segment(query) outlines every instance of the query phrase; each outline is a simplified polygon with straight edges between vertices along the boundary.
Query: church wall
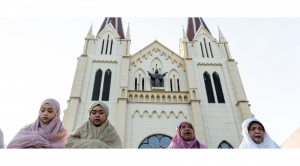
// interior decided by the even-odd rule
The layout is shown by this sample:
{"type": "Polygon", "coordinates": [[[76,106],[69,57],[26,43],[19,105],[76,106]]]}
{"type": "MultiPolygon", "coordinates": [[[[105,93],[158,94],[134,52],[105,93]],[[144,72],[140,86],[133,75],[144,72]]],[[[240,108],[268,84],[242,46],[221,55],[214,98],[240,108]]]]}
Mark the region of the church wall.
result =
{"type": "Polygon", "coordinates": [[[172,138],[176,133],[176,127],[179,123],[183,121],[187,121],[191,122],[192,121],[191,117],[190,106],[188,103],[171,103],[173,104],[160,103],[150,102],[152,103],[132,102],[128,102],[127,108],[126,125],[125,148],[138,148],[141,142],[148,137],[152,135],[159,134],[167,135],[172,138]]]}
{"type": "Polygon", "coordinates": [[[198,85],[197,83],[198,92],[199,96],[202,114],[204,128],[205,132],[206,144],[211,148],[217,148],[219,143],[225,140],[231,143],[234,148],[238,147],[241,141],[240,127],[237,126],[242,123],[238,108],[235,104],[236,104],[236,99],[234,93],[235,93],[229,78],[231,78],[227,69],[224,73],[224,59],[215,59],[207,60],[207,64],[202,64],[195,62],[194,65],[198,67],[196,67],[197,79],[198,85]],[[211,77],[213,90],[216,103],[208,103],[206,92],[206,88],[204,82],[203,76],[204,72],[208,72],[211,77]],[[218,73],[220,78],[223,93],[225,101],[225,103],[218,103],[215,87],[212,76],[214,72],[218,73]]]}

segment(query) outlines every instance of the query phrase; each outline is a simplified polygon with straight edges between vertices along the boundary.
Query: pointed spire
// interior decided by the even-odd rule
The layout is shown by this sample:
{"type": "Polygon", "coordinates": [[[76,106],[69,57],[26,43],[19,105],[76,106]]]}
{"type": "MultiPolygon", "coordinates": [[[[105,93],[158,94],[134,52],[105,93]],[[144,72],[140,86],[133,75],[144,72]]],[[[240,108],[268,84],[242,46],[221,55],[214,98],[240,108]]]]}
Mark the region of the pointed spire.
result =
{"type": "Polygon", "coordinates": [[[188,18],[187,27],[187,36],[189,41],[192,41],[197,32],[201,25],[203,27],[210,33],[210,32],[204,21],[201,17],[190,17],[188,18]]]}
{"type": "Polygon", "coordinates": [[[90,28],[86,37],[87,38],[92,38],[93,34],[92,31],[93,27],[93,23],[90,28]]]}
{"type": "Polygon", "coordinates": [[[182,41],[185,42],[189,42],[189,41],[186,34],[184,30],[184,27],[182,26],[183,33],[183,37],[182,41]]]}
{"type": "Polygon", "coordinates": [[[131,40],[130,31],[129,22],[128,24],[127,33],[126,34],[126,38],[125,39],[131,40]]]}
{"type": "Polygon", "coordinates": [[[103,22],[97,34],[98,35],[110,22],[115,29],[116,31],[120,36],[122,40],[123,39],[125,38],[124,35],[122,23],[122,18],[120,17],[106,17],[103,22]]]}
{"type": "Polygon", "coordinates": [[[227,42],[225,38],[219,28],[219,43],[223,43],[227,42]]]}

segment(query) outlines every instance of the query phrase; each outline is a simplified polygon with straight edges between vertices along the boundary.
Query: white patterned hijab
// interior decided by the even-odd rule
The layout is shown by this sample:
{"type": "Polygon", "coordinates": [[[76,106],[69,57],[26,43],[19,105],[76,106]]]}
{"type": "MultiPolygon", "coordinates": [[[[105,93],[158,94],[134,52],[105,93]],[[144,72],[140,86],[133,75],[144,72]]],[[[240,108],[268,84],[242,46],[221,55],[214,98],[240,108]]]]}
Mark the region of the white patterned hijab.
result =
{"type": "Polygon", "coordinates": [[[256,144],[251,138],[248,132],[248,126],[251,122],[256,121],[260,123],[262,123],[255,118],[250,118],[246,120],[245,120],[242,125],[242,130],[243,140],[239,148],[240,149],[280,149],[280,145],[279,147],[271,138],[268,134],[266,130],[264,132],[264,136],[263,140],[260,144],[256,144]]]}

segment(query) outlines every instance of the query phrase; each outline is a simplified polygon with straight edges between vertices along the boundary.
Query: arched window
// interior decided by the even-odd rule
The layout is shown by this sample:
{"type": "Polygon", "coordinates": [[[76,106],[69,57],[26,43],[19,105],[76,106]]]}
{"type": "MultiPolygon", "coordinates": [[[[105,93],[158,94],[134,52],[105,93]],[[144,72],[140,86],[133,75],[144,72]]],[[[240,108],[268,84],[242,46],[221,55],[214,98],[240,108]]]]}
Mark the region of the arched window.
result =
{"type": "Polygon", "coordinates": [[[164,135],[153,135],[149,137],[142,141],[142,142],[139,147],[139,149],[165,149],[170,145],[171,141],[172,138],[168,136],[164,135]]]}
{"type": "Polygon", "coordinates": [[[137,78],[135,78],[135,90],[137,90],[137,78]]]}
{"type": "Polygon", "coordinates": [[[102,94],[102,101],[109,101],[110,86],[111,82],[111,76],[112,74],[110,70],[107,70],[105,73],[104,82],[102,94]]]}
{"type": "Polygon", "coordinates": [[[112,53],[112,49],[113,43],[113,39],[111,39],[111,45],[110,52],[110,56],[112,53]]]}
{"type": "Polygon", "coordinates": [[[210,75],[206,72],[203,74],[205,84],[206,90],[208,101],[208,103],[215,103],[214,95],[213,93],[213,89],[212,87],[210,75]]]}
{"type": "Polygon", "coordinates": [[[225,141],[223,141],[218,147],[218,149],[233,149],[233,147],[225,141]]]}
{"type": "Polygon", "coordinates": [[[206,52],[207,57],[209,58],[209,55],[207,49],[205,38],[202,39],[204,39],[204,43],[206,52]]]}
{"type": "Polygon", "coordinates": [[[101,86],[102,74],[102,70],[98,70],[95,75],[94,88],[93,87],[92,101],[99,101],[100,91],[101,86]]]}
{"type": "Polygon", "coordinates": [[[215,88],[215,90],[217,95],[218,103],[225,103],[224,97],[221,84],[219,76],[217,73],[213,73],[213,77],[215,88]]]}
{"type": "Polygon", "coordinates": [[[173,91],[172,84],[172,79],[170,79],[170,90],[173,91]]]}
{"type": "Polygon", "coordinates": [[[107,54],[109,41],[109,35],[108,35],[106,48],[105,54],[107,54]]]}
{"type": "Polygon", "coordinates": [[[178,91],[180,91],[179,79],[177,79],[177,81],[178,91]]]}
{"type": "Polygon", "coordinates": [[[144,92],[144,78],[142,78],[142,89],[144,92]]]}
{"type": "Polygon", "coordinates": [[[213,55],[210,42],[209,41],[209,45],[212,58],[213,58],[213,55]]]}
{"type": "Polygon", "coordinates": [[[204,58],[203,47],[201,41],[200,44],[202,55],[204,58]]]}
{"type": "Polygon", "coordinates": [[[102,44],[101,54],[103,54],[104,44],[104,38],[102,44]]]}

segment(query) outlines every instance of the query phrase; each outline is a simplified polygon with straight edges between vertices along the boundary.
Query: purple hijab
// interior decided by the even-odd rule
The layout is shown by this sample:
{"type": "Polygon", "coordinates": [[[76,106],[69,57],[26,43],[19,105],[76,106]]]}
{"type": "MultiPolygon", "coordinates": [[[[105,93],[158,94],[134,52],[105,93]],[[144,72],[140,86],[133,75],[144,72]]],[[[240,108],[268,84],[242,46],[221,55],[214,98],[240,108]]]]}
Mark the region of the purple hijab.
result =
{"type": "Polygon", "coordinates": [[[181,137],[180,132],[180,126],[187,123],[192,125],[191,123],[187,122],[181,122],[177,127],[176,131],[176,135],[173,138],[170,145],[169,145],[167,149],[176,149],[180,148],[189,149],[207,149],[207,147],[199,142],[196,138],[195,136],[195,132],[193,133],[193,137],[190,141],[186,141],[181,137]]]}
{"type": "Polygon", "coordinates": [[[8,145],[7,148],[18,148],[16,149],[23,148],[65,148],[65,144],[67,140],[67,131],[63,125],[59,117],[60,115],[60,108],[59,104],[56,100],[52,99],[46,99],[46,100],[42,102],[41,106],[47,103],[51,105],[55,112],[55,116],[52,120],[52,121],[46,124],[41,121],[39,117],[39,115],[35,122],[31,124],[26,126],[20,130],[8,145]]]}

